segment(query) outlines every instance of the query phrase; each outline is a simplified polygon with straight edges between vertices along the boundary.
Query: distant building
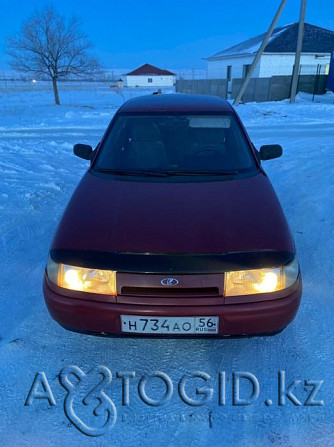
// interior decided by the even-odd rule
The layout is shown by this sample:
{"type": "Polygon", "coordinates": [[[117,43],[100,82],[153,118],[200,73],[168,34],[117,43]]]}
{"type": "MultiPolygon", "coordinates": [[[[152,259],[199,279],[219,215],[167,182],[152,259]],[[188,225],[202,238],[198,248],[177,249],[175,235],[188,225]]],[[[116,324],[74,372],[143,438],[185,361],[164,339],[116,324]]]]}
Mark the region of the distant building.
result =
{"type": "MultiPolygon", "coordinates": [[[[293,70],[297,42],[298,28],[298,23],[294,23],[286,26],[275,28],[253,74],[253,78],[265,78],[280,75],[291,75],[293,70]]],[[[245,77],[266,34],[262,34],[205,58],[208,64],[207,69],[208,79],[228,79],[229,82],[234,78],[243,78],[245,77]]],[[[322,74],[328,71],[331,53],[334,51],[334,32],[305,23],[301,59],[301,74],[316,74],[319,65],[322,66],[322,74]]]]}
{"type": "Polygon", "coordinates": [[[123,79],[120,79],[116,80],[112,80],[110,86],[110,88],[122,88],[124,87],[124,83],[123,79]]]}
{"type": "Polygon", "coordinates": [[[138,68],[126,74],[122,78],[124,82],[124,86],[131,87],[162,87],[173,86],[175,83],[176,74],[169,71],[158,68],[149,64],[144,64],[138,68]]]}

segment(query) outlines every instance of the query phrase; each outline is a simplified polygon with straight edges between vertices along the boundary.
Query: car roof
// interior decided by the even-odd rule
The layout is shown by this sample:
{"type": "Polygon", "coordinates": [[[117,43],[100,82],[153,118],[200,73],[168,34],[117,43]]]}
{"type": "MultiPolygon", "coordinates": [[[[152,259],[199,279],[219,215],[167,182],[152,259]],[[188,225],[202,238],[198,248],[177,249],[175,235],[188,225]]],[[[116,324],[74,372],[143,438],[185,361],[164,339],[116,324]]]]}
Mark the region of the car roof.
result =
{"type": "Polygon", "coordinates": [[[175,94],[159,94],[155,95],[148,95],[136,97],[129,100],[121,106],[118,113],[133,113],[184,112],[194,113],[227,112],[231,112],[234,110],[227,101],[219,97],[207,95],[175,94]]]}

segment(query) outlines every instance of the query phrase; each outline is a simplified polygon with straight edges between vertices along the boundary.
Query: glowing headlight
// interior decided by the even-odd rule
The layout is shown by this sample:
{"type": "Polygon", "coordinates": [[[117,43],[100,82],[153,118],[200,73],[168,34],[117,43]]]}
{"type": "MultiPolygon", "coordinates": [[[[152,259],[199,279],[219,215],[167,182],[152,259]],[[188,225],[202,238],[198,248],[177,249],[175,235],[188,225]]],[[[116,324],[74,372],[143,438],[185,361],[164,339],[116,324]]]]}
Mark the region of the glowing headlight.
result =
{"type": "Polygon", "coordinates": [[[225,272],[225,279],[224,296],[235,296],[268,293],[278,291],[286,288],[294,284],[298,277],[299,269],[297,258],[295,258],[291,263],[286,266],[275,268],[268,268],[248,270],[225,272]]]}
{"type": "Polygon", "coordinates": [[[78,267],[55,262],[49,257],[47,268],[47,274],[49,278],[54,284],[67,289],[91,293],[111,295],[116,295],[116,272],[107,270],[93,269],[78,267]]]}

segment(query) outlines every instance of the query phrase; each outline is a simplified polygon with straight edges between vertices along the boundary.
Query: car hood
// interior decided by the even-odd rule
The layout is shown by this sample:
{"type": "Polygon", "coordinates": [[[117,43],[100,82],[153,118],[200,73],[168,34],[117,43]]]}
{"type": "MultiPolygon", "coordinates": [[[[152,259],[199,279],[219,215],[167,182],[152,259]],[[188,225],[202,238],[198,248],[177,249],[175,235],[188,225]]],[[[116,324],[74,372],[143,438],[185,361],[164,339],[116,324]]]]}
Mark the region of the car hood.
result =
{"type": "Polygon", "coordinates": [[[225,253],[241,251],[270,250],[293,252],[294,246],[290,231],[276,195],[266,175],[261,173],[249,178],[235,180],[180,183],[182,182],[139,181],[120,179],[107,175],[99,176],[88,171],[84,176],[73,195],[60,223],[52,245],[52,249],[88,250],[108,252],[138,253],[225,253]]]}

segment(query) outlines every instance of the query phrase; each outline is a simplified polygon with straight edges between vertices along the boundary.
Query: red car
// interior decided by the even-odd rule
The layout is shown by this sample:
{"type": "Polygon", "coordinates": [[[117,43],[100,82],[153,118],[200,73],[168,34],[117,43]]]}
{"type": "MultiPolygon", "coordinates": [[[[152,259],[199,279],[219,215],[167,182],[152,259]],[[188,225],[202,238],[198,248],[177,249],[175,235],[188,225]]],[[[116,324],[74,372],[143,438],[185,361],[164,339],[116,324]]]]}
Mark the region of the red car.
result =
{"type": "Polygon", "coordinates": [[[213,96],[170,94],[144,96],[129,100],[118,110],[95,150],[87,145],[79,144],[74,146],[74,154],[90,161],[90,166],[70,200],[53,240],[44,279],[44,295],[47,306],[54,319],[67,329],[81,332],[101,334],[195,336],[216,336],[269,334],[279,332],[293,320],[300,304],[302,284],[293,238],[274,190],[261,165],[261,161],[278,157],[283,153],[280,145],[263,145],[258,152],[251,142],[237,114],[228,102],[213,96]]]}

